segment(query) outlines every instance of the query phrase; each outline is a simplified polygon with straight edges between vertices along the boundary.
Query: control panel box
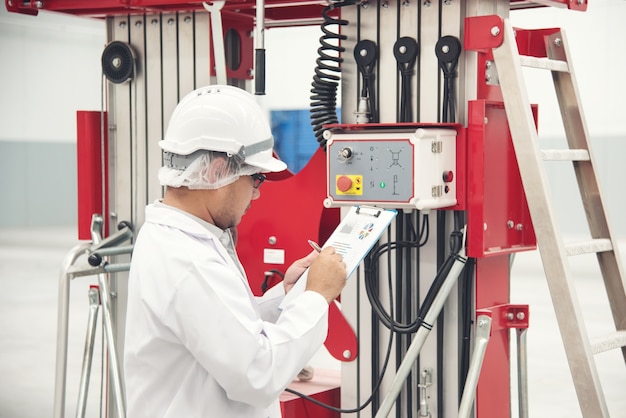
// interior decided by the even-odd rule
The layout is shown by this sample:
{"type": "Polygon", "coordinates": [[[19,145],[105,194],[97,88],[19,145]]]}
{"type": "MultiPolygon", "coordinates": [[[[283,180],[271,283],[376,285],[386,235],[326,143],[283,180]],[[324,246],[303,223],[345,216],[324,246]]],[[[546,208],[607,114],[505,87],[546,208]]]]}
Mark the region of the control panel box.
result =
{"type": "Polygon", "coordinates": [[[434,209],[452,206],[457,203],[456,186],[456,136],[458,132],[454,129],[437,127],[405,130],[364,130],[335,132],[326,130],[325,137],[327,144],[327,197],[324,202],[325,207],[350,206],[363,204],[386,208],[434,209]]]}

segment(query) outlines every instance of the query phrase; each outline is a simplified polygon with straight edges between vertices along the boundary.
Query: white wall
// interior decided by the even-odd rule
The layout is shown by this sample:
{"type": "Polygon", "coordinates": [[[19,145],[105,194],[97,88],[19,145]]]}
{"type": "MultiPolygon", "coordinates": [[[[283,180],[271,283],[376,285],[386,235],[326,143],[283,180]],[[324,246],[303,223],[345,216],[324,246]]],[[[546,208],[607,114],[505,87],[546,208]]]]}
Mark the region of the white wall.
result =
{"type": "Polygon", "coordinates": [[[42,11],[37,17],[7,12],[4,7],[0,7],[0,53],[3,58],[0,75],[0,140],[74,141],[76,134],[76,110],[96,110],[101,108],[100,92],[101,74],[100,57],[106,41],[104,22],[100,20],[81,18],[42,11]]]}

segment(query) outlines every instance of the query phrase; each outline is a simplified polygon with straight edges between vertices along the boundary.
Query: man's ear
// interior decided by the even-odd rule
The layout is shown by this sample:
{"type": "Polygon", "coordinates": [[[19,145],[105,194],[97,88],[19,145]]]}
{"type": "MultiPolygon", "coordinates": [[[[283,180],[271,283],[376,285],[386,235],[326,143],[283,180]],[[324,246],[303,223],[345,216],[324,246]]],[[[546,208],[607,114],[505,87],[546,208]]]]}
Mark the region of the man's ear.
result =
{"type": "Polygon", "coordinates": [[[206,173],[203,173],[203,176],[208,179],[208,182],[212,184],[216,183],[217,180],[222,178],[227,175],[228,163],[225,158],[221,157],[214,157],[210,163],[206,173]]]}

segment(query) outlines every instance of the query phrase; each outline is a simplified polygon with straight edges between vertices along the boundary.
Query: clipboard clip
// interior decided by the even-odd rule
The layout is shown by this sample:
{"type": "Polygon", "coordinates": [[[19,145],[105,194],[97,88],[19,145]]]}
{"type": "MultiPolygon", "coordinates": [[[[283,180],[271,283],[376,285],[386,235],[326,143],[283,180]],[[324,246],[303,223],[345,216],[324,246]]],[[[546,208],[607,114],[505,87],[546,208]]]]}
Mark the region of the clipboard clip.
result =
{"type": "Polygon", "coordinates": [[[361,210],[367,211],[371,211],[375,213],[371,213],[365,212],[364,213],[372,216],[377,217],[381,214],[382,210],[382,209],[376,207],[368,206],[357,206],[356,208],[356,212],[357,214],[361,214],[361,210]]]}

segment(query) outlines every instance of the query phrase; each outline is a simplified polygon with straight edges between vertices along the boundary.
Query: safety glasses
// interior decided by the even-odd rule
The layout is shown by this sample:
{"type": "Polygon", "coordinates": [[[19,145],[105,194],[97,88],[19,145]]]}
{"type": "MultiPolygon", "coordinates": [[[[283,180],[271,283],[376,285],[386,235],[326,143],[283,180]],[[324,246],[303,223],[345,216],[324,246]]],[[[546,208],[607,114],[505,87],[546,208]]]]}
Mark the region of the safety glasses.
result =
{"type": "Polygon", "coordinates": [[[265,181],[266,177],[264,174],[258,173],[254,173],[256,174],[249,175],[252,177],[253,181],[253,185],[254,189],[258,189],[264,181],[265,181]]]}

